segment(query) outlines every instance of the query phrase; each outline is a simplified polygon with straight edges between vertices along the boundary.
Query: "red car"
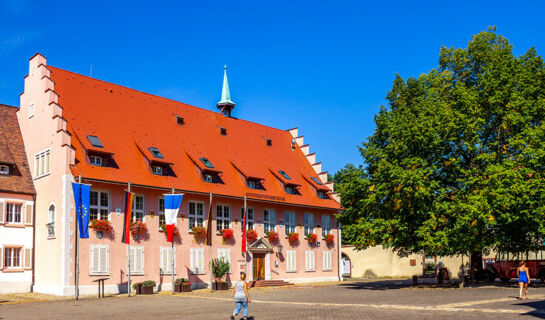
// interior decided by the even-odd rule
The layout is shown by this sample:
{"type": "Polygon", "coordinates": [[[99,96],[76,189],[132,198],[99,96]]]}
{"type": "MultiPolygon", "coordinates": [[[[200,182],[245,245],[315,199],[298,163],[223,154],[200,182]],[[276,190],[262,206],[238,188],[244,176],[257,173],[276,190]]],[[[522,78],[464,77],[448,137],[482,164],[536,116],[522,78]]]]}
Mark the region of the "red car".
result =
{"type": "MultiPolygon", "coordinates": [[[[517,270],[520,260],[511,254],[504,254],[497,257],[494,263],[486,265],[485,274],[487,280],[492,281],[499,277],[502,282],[507,282],[511,279],[518,279],[517,270]]],[[[533,258],[544,258],[540,257],[536,254],[528,259],[523,259],[526,261],[526,265],[529,270],[529,277],[535,279],[539,279],[545,284],[545,259],[530,259],[533,258]]]]}

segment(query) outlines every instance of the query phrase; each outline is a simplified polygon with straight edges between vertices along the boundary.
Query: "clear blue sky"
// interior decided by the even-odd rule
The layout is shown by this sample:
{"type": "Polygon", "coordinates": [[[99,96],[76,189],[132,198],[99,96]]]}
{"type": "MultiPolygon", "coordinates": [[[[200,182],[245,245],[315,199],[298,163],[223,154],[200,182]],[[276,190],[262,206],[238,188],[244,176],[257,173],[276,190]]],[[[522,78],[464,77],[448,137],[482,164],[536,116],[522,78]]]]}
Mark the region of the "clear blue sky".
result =
{"type": "Polygon", "coordinates": [[[223,65],[228,64],[232,100],[236,101],[235,116],[282,129],[298,127],[325,170],[333,173],[348,163],[362,163],[357,146],[374,132],[373,117],[391,86],[396,72],[405,78],[427,72],[436,66],[441,46],[464,47],[473,35],[493,25],[514,44],[516,53],[520,54],[533,45],[541,55],[545,49],[544,5],[538,1],[520,4],[516,1],[428,1],[368,2],[320,1],[126,1],[54,1],[0,0],[0,103],[18,105],[28,67],[28,58],[38,51],[45,55],[51,65],[88,75],[92,64],[94,77],[212,110],[220,98],[223,65]]]}

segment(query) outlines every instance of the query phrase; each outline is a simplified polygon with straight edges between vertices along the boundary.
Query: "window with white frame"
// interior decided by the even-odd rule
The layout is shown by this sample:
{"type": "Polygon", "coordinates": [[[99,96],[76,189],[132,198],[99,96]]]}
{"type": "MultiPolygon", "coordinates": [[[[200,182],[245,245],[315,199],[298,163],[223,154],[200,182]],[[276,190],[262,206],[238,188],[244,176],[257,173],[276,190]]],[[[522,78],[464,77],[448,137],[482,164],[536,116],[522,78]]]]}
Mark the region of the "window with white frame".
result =
{"type": "Polygon", "coordinates": [[[21,253],[22,249],[23,248],[17,247],[5,247],[4,250],[4,268],[7,269],[22,269],[21,253]]]}
{"type": "Polygon", "coordinates": [[[159,197],[158,204],[158,209],[159,223],[159,227],[164,224],[166,224],[165,212],[164,205],[164,197],[159,197]]]}
{"type": "Polygon", "coordinates": [[[22,208],[22,204],[12,203],[7,202],[6,207],[6,223],[11,224],[21,224],[22,222],[22,212],[21,214],[22,208]]]}
{"type": "Polygon", "coordinates": [[[52,204],[49,206],[48,213],[48,217],[47,221],[48,221],[47,225],[48,231],[48,238],[54,238],[55,236],[55,206],[56,205],[52,204]]]}
{"type": "Polygon", "coordinates": [[[304,216],[304,233],[305,235],[310,234],[314,232],[314,215],[311,213],[305,213],[304,216]]]}
{"type": "Polygon", "coordinates": [[[305,250],[305,271],[315,271],[315,251],[311,250],[307,250],[306,252],[305,250]]]}
{"type": "Polygon", "coordinates": [[[144,275],[144,246],[130,246],[130,268],[131,274],[136,274],[134,275],[140,274],[144,275]]]}
{"type": "Polygon", "coordinates": [[[329,215],[322,215],[322,222],[321,226],[322,230],[322,236],[324,237],[329,234],[331,233],[331,216],[329,215]]]}
{"type": "Polygon", "coordinates": [[[199,226],[203,226],[204,214],[204,203],[202,202],[189,201],[189,228],[191,229],[194,227],[199,226]]]}
{"type": "Polygon", "coordinates": [[[31,102],[29,105],[28,114],[29,118],[33,117],[34,113],[34,108],[35,110],[34,106],[35,106],[34,102],[31,102]]]}
{"type": "MultiPolygon", "coordinates": [[[[217,258],[219,259],[223,258],[224,260],[230,264],[228,265],[231,266],[230,251],[230,249],[226,248],[218,248],[217,251],[217,258]]],[[[229,266],[229,271],[228,270],[229,274],[231,270],[229,266]]]]}
{"type": "Polygon", "coordinates": [[[287,250],[286,253],[286,272],[296,272],[297,270],[296,263],[296,259],[297,253],[296,255],[296,250],[287,250]]]}
{"type": "Polygon", "coordinates": [[[217,218],[216,225],[217,231],[219,231],[223,229],[228,229],[230,226],[230,207],[226,205],[220,205],[218,204],[216,208],[216,220],[217,218]]]}
{"type": "Polygon", "coordinates": [[[98,219],[99,220],[108,220],[109,216],[109,193],[102,191],[90,191],[90,220],[98,219]]]}
{"type": "Polygon", "coordinates": [[[296,223],[295,222],[295,213],[291,211],[286,211],[285,214],[285,233],[286,235],[290,233],[295,232],[296,223]]]}
{"type": "Polygon", "coordinates": [[[133,221],[144,221],[145,211],[145,197],[142,195],[135,195],[134,197],[132,213],[133,221]]]}
{"type": "Polygon", "coordinates": [[[270,209],[265,209],[264,212],[264,229],[265,233],[269,232],[270,231],[274,231],[276,226],[276,224],[275,211],[270,209]]]}
{"type": "Polygon", "coordinates": [[[205,272],[204,250],[203,248],[190,248],[190,270],[192,274],[204,274],[205,272]]]}
{"type": "Polygon", "coordinates": [[[49,174],[50,170],[50,149],[47,149],[35,155],[34,174],[35,178],[36,178],[49,174]]]}
{"type": "Polygon", "coordinates": [[[90,275],[107,275],[109,272],[109,245],[90,245],[90,275]]]}
{"type": "Polygon", "coordinates": [[[103,160],[102,162],[102,158],[97,156],[90,156],[90,164],[93,165],[98,166],[102,166],[103,160]]]}
{"type": "Polygon", "coordinates": [[[153,174],[158,175],[163,175],[163,168],[160,166],[152,166],[153,174]]]}
{"type": "MultiPolygon", "coordinates": [[[[254,225],[254,208],[248,207],[247,208],[248,214],[246,218],[247,227],[248,231],[249,229],[253,229],[254,225]]],[[[245,221],[244,220],[244,207],[242,207],[241,210],[241,222],[245,221]]]]}
{"type": "Polygon", "coordinates": [[[173,270],[172,266],[173,262],[173,258],[174,260],[174,271],[175,273],[176,255],[176,251],[175,247],[173,252],[171,247],[161,247],[160,250],[160,268],[161,274],[172,274],[173,270]]]}
{"type": "Polygon", "coordinates": [[[9,175],[10,173],[10,168],[9,166],[4,164],[0,164],[0,175],[9,175]]]}
{"type": "Polygon", "coordinates": [[[331,251],[323,251],[323,271],[331,271],[332,269],[332,256],[331,251]]]}

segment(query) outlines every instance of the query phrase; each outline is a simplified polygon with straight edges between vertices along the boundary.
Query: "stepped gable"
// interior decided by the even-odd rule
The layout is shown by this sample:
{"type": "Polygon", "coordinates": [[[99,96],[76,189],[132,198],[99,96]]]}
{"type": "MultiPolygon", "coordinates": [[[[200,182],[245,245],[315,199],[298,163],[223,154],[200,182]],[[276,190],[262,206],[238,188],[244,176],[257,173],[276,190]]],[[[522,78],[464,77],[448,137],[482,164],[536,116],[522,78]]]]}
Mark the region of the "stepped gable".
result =
{"type": "Polygon", "coordinates": [[[180,191],[215,194],[267,201],[322,208],[339,209],[339,203],[333,199],[319,199],[315,185],[307,181],[313,177],[324,180],[320,165],[310,163],[301,147],[293,142],[290,132],[226,116],[222,114],[81,75],[47,65],[58,101],[63,108],[62,115],[67,122],[66,129],[71,135],[71,145],[75,150],[75,163],[71,168],[74,177],[80,175],[85,178],[169,189],[173,187],[180,191]],[[104,152],[112,156],[112,165],[102,167],[90,165],[88,157],[91,152],[104,152]],[[284,171],[293,181],[297,181],[298,195],[286,194],[283,178],[279,178],[277,172],[272,173],[271,169],[284,171]],[[200,173],[210,169],[203,165],[201,158],[205,158],[212,162],[214,173],[219,175],[219,183],[207,183],[202,178],[200,173]],[[168,175],[163,176],[151,174],[150,164],[157,159],[171,170],[168,175]],[[263,189],[251,189],[246,186],[246,176],[261,178],[263,189]],[[88,141],[88,136],[97,136],[104,147],[93,150],[88,141]],[[148,151],[150,146],[158,149],[163,158],[154,158],[148,151]]]}
{"type": "Polygon", "coordinates": [[[24,145],[16,114],[18,108],[6,105],[0,104],[0,164],[9,166],[10,174],[6,175],[0,174],[0,192],[4,192],[28,194],[35,194],[34,186],[27,159],[24,145]]]}

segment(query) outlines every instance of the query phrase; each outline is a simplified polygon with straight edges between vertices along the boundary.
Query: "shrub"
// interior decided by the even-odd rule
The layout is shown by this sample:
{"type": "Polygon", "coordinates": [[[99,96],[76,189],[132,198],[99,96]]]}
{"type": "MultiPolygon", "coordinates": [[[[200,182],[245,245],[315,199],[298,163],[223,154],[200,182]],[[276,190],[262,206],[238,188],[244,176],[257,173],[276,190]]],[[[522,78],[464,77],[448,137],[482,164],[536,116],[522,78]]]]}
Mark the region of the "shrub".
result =
{"type": "Polygon", "coordinates": [[[152,280],[147,280],[142,282],[142,286],[155,286],[156,284],[156,282],[152,280]]]}
{"type": "Polygon", "coordinates": [[[210,261],[210,265],[217,282],[221,281],[221,279],[228,271],[229,273],[230,265],[223,256],[219,258],[214,258],[210,261]]]}

